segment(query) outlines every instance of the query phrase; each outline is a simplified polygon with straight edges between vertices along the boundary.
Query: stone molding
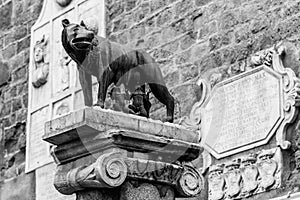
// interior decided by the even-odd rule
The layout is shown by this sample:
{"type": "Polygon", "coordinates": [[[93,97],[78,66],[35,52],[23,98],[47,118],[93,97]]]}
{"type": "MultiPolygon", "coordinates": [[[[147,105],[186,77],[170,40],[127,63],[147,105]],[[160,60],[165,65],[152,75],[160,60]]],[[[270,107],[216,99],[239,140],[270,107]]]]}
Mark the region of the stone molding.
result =
{"type": "Polygon", "coordinates": [[[92,108],[86,108],[46,123],[45,130],[44,140],[58,146],[52,150],[58,164],[63,164],[87,155],[91,153],[99,152],[109,148],[116,147],[146,154],[150,159],[155,160],[163,154],[165,159],[169,157],[187,161],[191,161],[197,158],[203,149],[197,142],[199,138],[198,133],[188,130],[181,126],[168,123],[163,123],[149,119],[108,110],[96,110],[92,108]],[[72,148],[74,151],[67,151],[72,148]],[[118,126],[114,125],[118,122],[118,126]]]}
{"type": "Polygon", "coordinates": [[[204,188],[204,178],[198,170],[191,166],[187,165],[178,165],[162,162],[130,158],[125,157],[120,153],[108,153],[100,156],[94,164],[76,168],[66,172],[59,169],[56,174],[54,184],[57,190],[62,194],[69,195],[90,188],[103,188],[101,189],[115,188],[120,186],[127,180],[133,180],[144,181],[159,184],[165,184],[176,188],[182,197],[191,197],[199,195],[204,188]]]}

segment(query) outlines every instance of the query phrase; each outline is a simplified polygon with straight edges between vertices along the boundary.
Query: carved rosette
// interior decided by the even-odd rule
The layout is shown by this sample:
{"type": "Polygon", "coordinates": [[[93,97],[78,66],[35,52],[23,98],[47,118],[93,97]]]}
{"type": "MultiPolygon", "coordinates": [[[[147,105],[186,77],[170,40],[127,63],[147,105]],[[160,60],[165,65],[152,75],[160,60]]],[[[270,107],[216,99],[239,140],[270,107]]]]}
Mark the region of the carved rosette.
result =
{"type": "Polygon", "coordinates": [[[240,199],[264,192],[267,190],[271,190],[279,188],[281,184],[281,175],[282,167],[280,163],[282,159],[280,148],[265,150],[256,154],[252,154],[246,157],[242,158],[238,158],[231,162],[215,165],[210,167],[210,172],[208,177],[209,189],[209,200],[237,199],[240,199]]]}

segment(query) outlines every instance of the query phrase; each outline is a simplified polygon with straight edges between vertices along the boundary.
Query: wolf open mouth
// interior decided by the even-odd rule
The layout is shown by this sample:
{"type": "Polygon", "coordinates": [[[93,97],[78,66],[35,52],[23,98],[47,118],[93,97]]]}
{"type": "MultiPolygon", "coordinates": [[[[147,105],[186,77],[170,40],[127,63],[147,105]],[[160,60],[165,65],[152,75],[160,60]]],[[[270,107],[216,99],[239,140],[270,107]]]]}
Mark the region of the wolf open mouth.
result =
{"type": "Polygon", "coordinates": [[[76,38],[72,39],[71,43],[73,47],[74,46],[77,49],[81,50],[85,50],[89,48],[92,44],[92,40],[86,37],[79,37],[81,38],[76,38]]]}

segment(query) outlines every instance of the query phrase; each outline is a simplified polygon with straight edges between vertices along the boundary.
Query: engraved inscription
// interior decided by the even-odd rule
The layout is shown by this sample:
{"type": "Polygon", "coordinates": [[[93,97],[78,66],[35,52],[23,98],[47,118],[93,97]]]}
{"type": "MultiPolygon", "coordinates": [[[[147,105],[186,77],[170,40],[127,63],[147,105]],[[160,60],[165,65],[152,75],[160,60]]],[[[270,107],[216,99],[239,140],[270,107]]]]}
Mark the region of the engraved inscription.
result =
{"type": "Polygon", "coordinates": [[[207,102],[202,113],[202,131],[206,145],[218,153],[223,153],[256,142],[266,139],[270,135],[272,130],[281,117],[281,107],[280,78],[274,73],[272,73],[264,68],[260,68],[255,70],[219,84],[214,89],[210,98],[207,102]]]}
{"type": "Polygon", "coordinates": [[[48,153],[48,149],[49,147],[47,143],[42,140],[42,137],[44,133],[44,123],[46,122],[47,118],[48,111],[48,107],[46,107],[32,114],[31,119],[30,129],[31,131],[29,136],[28,137],[29,142],[28,145],[28,158],[26,158],[30,160],[26,169],[31,170],[48,163],[52,161],[52,159],[48,153]]]}

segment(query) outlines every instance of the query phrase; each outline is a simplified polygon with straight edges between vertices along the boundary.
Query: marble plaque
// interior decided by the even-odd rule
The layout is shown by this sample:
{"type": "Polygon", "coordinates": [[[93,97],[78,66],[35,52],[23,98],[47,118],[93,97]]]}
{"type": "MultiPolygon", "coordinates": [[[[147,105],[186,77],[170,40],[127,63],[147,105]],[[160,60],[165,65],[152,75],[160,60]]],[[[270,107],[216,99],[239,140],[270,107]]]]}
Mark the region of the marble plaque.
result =
{"type": "Polygon", "coordinates": [[[64,195],[59,193],[55,188],[53,184],[54,182],[55,169],[56,170],[55,164],[52,163],[36,170],[36,199],[39,200],[75,200],[77,196],[73,195],[64,195]]]}
{"type": "Polygon", "coordinates": [[[220,83],[216,85],[207,101],[204,104],[201,116],[201,131],[203,138],[204,145],[217,157],[221,155],[228,155],[234,152],[243,150],[246,148],[250,148],[249,145],[254,145],[260,142],[267,142],[283,119],[282,102],[282,83],[281,76],[277,73],[266,67],[261,67],[220,83]]]}

